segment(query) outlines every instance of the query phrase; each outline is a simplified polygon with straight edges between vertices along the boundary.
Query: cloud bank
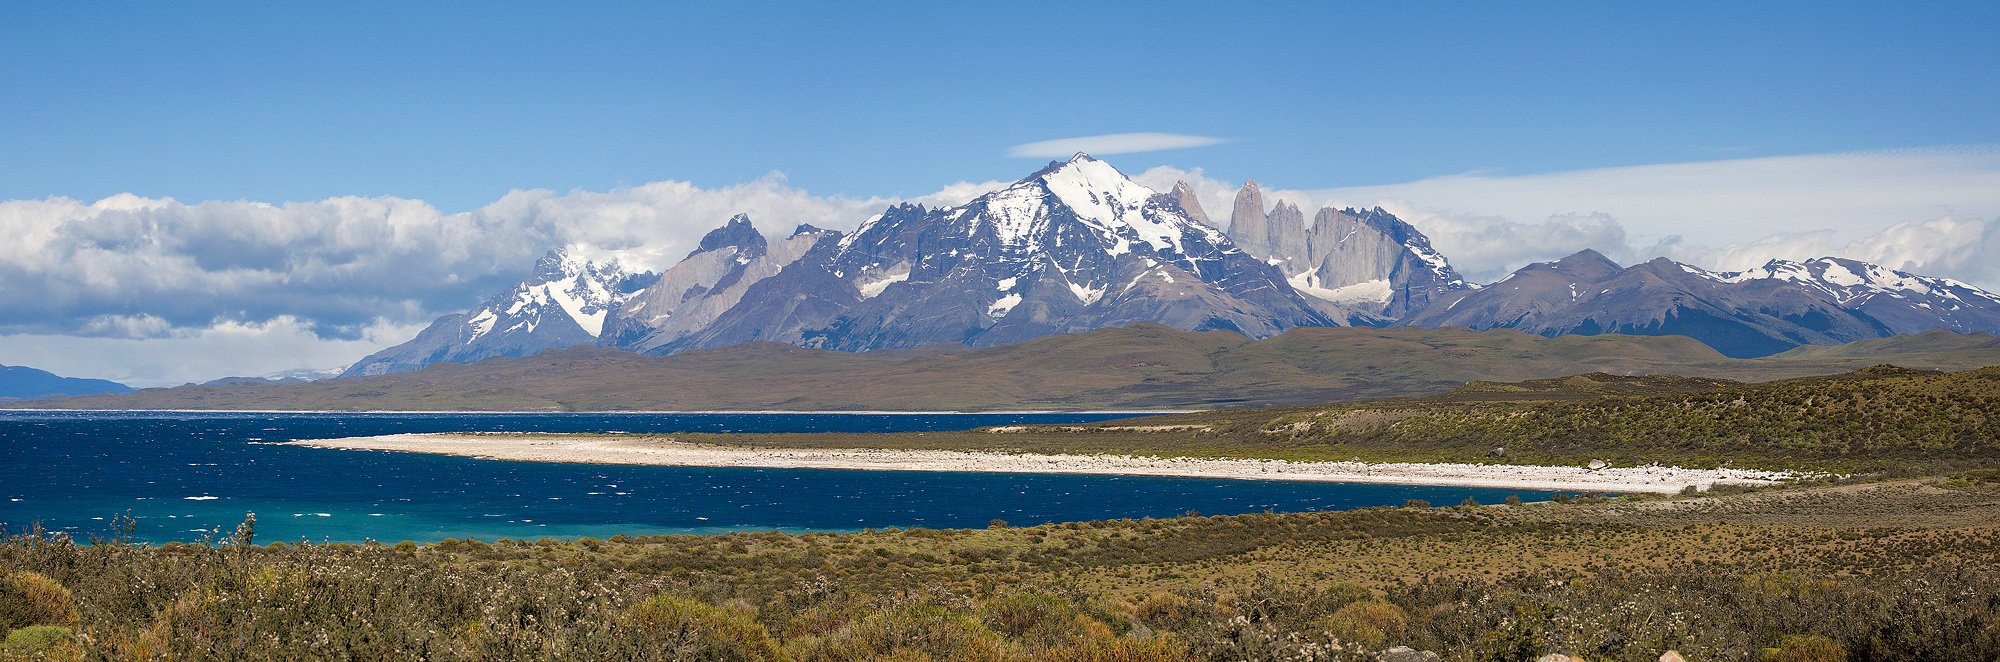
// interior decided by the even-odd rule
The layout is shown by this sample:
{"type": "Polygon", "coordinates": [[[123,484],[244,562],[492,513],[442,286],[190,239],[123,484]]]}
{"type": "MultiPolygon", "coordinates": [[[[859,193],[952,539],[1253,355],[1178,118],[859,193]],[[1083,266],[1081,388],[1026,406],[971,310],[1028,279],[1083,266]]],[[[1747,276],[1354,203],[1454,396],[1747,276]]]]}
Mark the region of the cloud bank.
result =
{"type": "MultiPolygon", "coordinates": [[[[1385,207],[1423,230],[1468,278],[1490,282],[1521,266],[1593,247],[1626,264],[1662,255],[1713,269],[1742,270],[1775,258],[1800,259],[1828,255],[1854,257],[1920,273],[1954,277],[1990,288],[2000,288],[2000,261],[1981,258],[2000,254],[2000,147],[1957,147],[1747,159],[1598,169],[1518,176],[1465,174],[1380,186],[1266,190],[1266,197],[1288,200],[1309,210],[1325,206],[1385,207]]],[[[1239,182],[1217,180],[1200,170],[1159,167],[1138,175],[1141,182],[1163,191],[1177,179],[1190,181],[1205,208],[1223,224],[1239,182]]]]}
{"type": "MultiPolygon", "coordinates": [[[[469,213],[445,213],[418,199],[349,197],[277,204],[243,201],[197,202],[119,195],[92,202],[64,198],[0,201],[0,305],[0,363],[29,365],[73,376],[111,378],[143,386],[340,365],[408,338],[437,315],[464,310],[511,285],[550,247],[564,246],[640,269],[664,269],[690,250],[702,234],[742,211],[768,234],[786,234],[799,222],[845,230],[900,199],[819,196],[789,186],[776,174],[742,184],[711,189],[671,180],[606,191],[518,190],[469,213]]],[[[2000,290],[2000,148],[1959,148],[1722,161],[1514,176],[1467,174],[1385,186],[1267,189],[1267,195],[1313,209],[1323,206],[1383,206],[1421,228],[1471,280],[1489,282],[1522,265],[1593,247],[1626,264],[1662,255],[1714,269],[1742,269],[1773,259],[1842,255],[2000,290]]],[[[1161,192],[1187,179],[1217,223],[1225,223],[1238,182],[1214,179],[1202,171],[1161,167],[1136,177],[1161,192]]],[[[935,206],[957,204],[1004,182],[960,182],[909,200],[935,206]]]]}
{"type": "MultiPolygon", "coordinates": [[[[616,260],[634,269],[665,270],[694,247],[702,235],[738,213],[749,213],[762,232],[782,236],[803,222],[834,229],[849,229],[899,198],[820,196],[787,185],[780,174],[717,189],[669,180],[603,192],[518,190],[474,211],[447,214],[418,199],[349,197],[277,204],[246,201],[185,202],[120,194],[90,203],[68,198],[0,201],[0,246],[0,364],[29,365],[67,375],[115,379],[137,385],[169,385],[233,375],[259,375],[290,368],[338,366],[407,339],[436,316],[464,310],[517,282],[544,252],[562,245],[596,260],[616,260]]],[[[935,206],[960,203],[1001,184],[960,182],[909,201],[935,206]]]]}
{"type": "Polygon", "coordinates": [[[1081,152],[1099,156],[1159,151],[1215,145],[1228,142],[1220,138],[1170,133],[1120,133],[1066,138],[1033,142],[1014,146],[1007,151],[1008,156],[1030,158],[1067,158],[1081,152]]]}

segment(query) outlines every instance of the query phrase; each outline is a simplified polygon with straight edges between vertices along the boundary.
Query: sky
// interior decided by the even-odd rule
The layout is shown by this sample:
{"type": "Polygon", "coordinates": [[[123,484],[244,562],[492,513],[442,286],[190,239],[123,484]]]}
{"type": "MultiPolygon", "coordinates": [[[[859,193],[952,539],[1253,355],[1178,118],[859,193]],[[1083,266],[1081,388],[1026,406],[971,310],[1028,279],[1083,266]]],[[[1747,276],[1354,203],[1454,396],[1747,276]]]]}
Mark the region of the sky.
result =
{"type": "Polygon", "coordinates": [[[1158,188],[1188,179],[1214,215],[1246,178],[1304,204],[1381,205],[1414,222],[1475,281],[1588,246],[1628,262],[1666,255],[1712,268],[1744,268],[1771,258],[1842,254],[2000,288],[2000,269],[1983,258],[2000,245],[2000,44],[1996,3],[885,3],[0,3],[0,321],[0,362],[150,386],[349,362],[505,288],[551,246],[573,244],[653,268],[672,262],[705,230],[744,210],[771,234],[801,222],[847,228],[895,200],[957,201],[1081,148],[1158,188]]]}

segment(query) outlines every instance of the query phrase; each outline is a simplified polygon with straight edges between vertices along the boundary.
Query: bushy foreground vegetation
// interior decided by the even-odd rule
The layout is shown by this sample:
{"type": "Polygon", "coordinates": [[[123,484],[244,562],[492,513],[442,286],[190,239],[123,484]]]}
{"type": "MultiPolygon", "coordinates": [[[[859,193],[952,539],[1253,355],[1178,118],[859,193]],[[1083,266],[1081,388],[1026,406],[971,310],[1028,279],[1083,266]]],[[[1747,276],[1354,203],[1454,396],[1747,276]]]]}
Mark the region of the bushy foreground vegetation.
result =
{"type": "Polygon", "coordinates": [[[1788,490],[1700,498],[1588,500],[1577,503],[1174,518],[963,530],[888,530],[843,534],[776,534],[381,545],[255,545],[251,526],[213,545],[77,544],[60,536],[27,531],[0,542],[0,625],[11,632],[0,658],[233,660],[352,659],[1027,660],[1371,660],[1396,645],[1434,652],[1449,660],[1530,660],[1554,652],[1589,660],[1654,660],[1671,649],[1690,659],[1873,660],[1990,660],[2000,656],[2000,494],[1972,476],[1949,488],[1923,483],[1788,490]]]}

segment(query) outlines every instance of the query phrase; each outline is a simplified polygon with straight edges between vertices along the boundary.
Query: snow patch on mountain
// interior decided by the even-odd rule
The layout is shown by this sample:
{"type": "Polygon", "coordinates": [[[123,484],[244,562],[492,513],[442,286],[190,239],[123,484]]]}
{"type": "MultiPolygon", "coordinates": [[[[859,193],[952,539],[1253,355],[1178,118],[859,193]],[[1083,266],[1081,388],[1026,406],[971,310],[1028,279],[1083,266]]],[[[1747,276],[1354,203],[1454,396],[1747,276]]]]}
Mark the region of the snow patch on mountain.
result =
{"type": "Polygon", "coordinates": [[[858,282],[856,286],[860,293],[862,298],[867,299],[877,297],[890,286],[896,283],[904,282],[909,279],[911,271],[909,263],[900,263],[889,270],[874,274],[863,273],[862,277],[867,279],[858,282]]]}
{"type": "Polygon", "coordinates": [[[1921,276],[1872,264],[1843,258],[1821,257],[1803,261],[1773,260],[1758,268],[1735,272],[1718,273],[1689,268],[1693,272],[1724,282],[1739,283],[1764,279],[1773,279],[1795,283],[1825,294],[1845,306],[1859,303],[1869,297],[1880,296],[1903,298],[1934,298],[1951,302],[1978,301],[1981,305],[2000,304],[2000,297],[1964,282],[1946,278],[1921,276]]]}
{"type": "Polygon", "coordinates": [[[1011,293],[1000,297],[988,306],[987,311],[988,316],[996,319],[1003,318],[1022,301],[1022,296],[1017,293],[1011,293]]]}
{"type": "Polygon", "coordinates": [[[1103,287],[1093,288],[1088,287],[1071,282],[1067,285],[1073,295],[1086,306],[1091,305],[1100,300],[1105,290],[1103,287]]]}

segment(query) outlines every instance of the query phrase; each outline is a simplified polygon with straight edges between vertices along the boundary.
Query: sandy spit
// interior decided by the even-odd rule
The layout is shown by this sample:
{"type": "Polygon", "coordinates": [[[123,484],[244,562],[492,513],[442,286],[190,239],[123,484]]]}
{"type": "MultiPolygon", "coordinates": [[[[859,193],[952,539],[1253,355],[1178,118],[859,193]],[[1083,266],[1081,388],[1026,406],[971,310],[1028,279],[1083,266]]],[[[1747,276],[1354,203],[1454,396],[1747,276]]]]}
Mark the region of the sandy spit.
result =
{"type": "Polygon", "coordinates": [[[295,441],[290,444],[320,448],[433,453],[494,460],[705,467],[804,468],[819,469],[1128,475],[1459,486],[1553,490],[1674,493],[1691,484],[1704,489],[1716,484],[1772,484],[1795,476],[1787,472],[1729,469],[1694,469],[1656,466],[1599,468],[1512,465],[1421,463],[1294,462],[1275,460],[1172,458],[1112,455],[1083,455],[883,449],[774,449],[688,444],[657,436],[581,436],[496,433],[411,434],[295,441]]]}

